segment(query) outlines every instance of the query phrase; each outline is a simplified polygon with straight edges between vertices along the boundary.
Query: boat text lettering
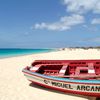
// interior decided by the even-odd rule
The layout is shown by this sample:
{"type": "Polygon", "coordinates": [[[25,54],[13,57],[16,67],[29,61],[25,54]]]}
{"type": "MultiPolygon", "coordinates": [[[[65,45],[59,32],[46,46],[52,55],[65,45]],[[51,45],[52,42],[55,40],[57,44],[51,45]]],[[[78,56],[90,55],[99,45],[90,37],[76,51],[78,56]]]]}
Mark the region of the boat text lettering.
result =
{"type": "Polygon", "coordinates": [[[84,91],[87,92],[85,91],[90,92],[88,91],[95,92],[100,92],[100,85],[93,85],[95,86],[91,85],[89,85],[83,84],[85,85],[81,84],[80,85],[78,84],[71,84],[73,83],[69,84],[61,82],[52,81],[48,80],[44,80],[44,83],[48,85],[50,85],[56,87],[67,89],[72,90],[80,91],[84,91]]]}
{"type": "Polygon", "coordinates": [[[100,92],[100,86],[90,86],[78,85],[77,88],[77,90],[88,91],[96,91],[100,92]]]}

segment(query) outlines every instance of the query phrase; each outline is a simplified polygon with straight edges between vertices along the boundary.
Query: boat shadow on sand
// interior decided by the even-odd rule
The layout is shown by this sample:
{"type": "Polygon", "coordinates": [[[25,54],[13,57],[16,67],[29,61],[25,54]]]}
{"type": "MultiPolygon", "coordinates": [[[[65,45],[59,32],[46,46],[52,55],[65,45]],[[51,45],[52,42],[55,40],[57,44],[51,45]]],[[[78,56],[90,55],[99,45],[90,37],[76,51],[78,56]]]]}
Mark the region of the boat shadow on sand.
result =
{"type": "Polygon", "coordinates": [[[38,84],[30,83],[29,86],[40,89],[51,92],[59,93],[65,95],[70,95],[71,96],[84,98],[90,100],[100,100],[100,98],[97,98],[97,99],[94,97],[82,96],[83,95],[73,94],[67,93],[67,94],[63,92],[55,90],[48,88],[46,88],[42,86],[36,85],[38,84]]]}

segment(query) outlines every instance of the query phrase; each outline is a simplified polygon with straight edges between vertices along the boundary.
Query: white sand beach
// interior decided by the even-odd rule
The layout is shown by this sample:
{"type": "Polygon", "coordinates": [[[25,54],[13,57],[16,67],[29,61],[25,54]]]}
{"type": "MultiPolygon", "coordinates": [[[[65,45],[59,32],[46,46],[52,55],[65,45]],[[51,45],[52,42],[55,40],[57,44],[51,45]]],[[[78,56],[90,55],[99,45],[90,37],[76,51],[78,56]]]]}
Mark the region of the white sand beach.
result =
{"type": "Polygon", "coordinates": [[[33,85],[31,85],[29,81],[24,76],[22,72],[22,69],[28,65],[32,65],[30,64],[35,60],[41,60],[39,59],[45,60],[49,59],[53,60],[57,60],[57,59],[61,60],[76,59],[100,59],[100,50],[98,49],[87,49],[89,50],[81,49],[67,49],[59,51],[58,51],[47,53],[36,54],[23,56],[14,57],[8,58],[0,59],[0,100],[49,100],[53,99],[58,100],[88,100],[88,97],[73,95],[65,94],[61,92],[53,91],[54,90],[44,88],[39,86],[33,85]]]}

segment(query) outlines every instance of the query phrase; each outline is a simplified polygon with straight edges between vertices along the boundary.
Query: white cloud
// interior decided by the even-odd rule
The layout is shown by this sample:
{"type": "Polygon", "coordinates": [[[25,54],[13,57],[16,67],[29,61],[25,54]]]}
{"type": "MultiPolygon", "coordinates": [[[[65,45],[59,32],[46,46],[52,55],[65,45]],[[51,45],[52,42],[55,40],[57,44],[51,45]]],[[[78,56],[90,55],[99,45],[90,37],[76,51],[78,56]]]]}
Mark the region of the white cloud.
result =
{"type": "Polygon", "coordinates": [[[50,23],[42,23],[38,24],[40,23],[35,24],[34,28],[37,29],[44,29],[53,30],[57,30],[62,31],[70,29],[71,27],[79,24],[84,23],[84,17],[80,15],[75,15],[75,14],[71,16],[67,16],[61,17],[59,21],[58,22],[50,23]]]}
{"type": "MultiPolygon", "coordinates": [[[[70,14],[72,16],[66,16],[59,18],[61,19],[55,22],[49,23],[44,22],[35,24],[33,27],[33,29],[42,29],[55,30],[62,31],[70,29],[74,26],[80,24],[84,23],[86,18],[86,14],[90,12],[94,15],[96,14],[100,14],[100,0],[62,0],[64,5],[66,6],[66,12],[70,14]]],[[[92,25],[95,24],[100,24],[100,19],[92,19],[91,23],[92,25]]]]}
{"type": "Polygon", "coordinates": [[[91,11],[95,13],[100,13],[100,0],[64,0],[64,4],[65,4],[67,9],[65,10],[69,12],[80,13],[80,14],[85,13],[89,11],[91,11]]]}
{"type": "Polygon", "coordinates": [[[96,24],[100,24],[100,18],[96,18],[92,20],[91,24],[95,24],[94,25],[96,24]]]}
{"type": "Polygon", "coordinates": [[[39,23],[35,24],[35,28],[38,29],[42,29],[46,27],[47,26],[46,23],[42,22],[41,24],[37,24],[39,23]]]}
{"type": "Polygon", "coordinates": [[[94,13],[96,13],[100,14],[100,0],[96,3],[96,4],[95,8],[94,13]]]}
{"type": "Polygon", "coordinates": [[[96,38],[89,39],[86,41],[93,42],[100,42],[100,37],[94,37],[96,38]]]}
{"type": "Polygon", "coordinates": [[[96,38],[94,38],[93,41],[96,42],[100,42],[100,37],[96,38]]]}

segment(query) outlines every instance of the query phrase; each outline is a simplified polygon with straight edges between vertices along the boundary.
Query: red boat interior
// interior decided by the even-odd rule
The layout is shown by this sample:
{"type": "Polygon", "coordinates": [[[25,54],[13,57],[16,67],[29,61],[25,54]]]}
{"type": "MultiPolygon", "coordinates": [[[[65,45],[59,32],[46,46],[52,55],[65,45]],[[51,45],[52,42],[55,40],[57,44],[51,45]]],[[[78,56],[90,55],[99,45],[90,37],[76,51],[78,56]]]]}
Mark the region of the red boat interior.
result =
{"type": "Polygon", "coordinates": [[[46,75],[51,76],[66,78],[77,79],[90,79],[88,80],[100,79],[100,60],[38,60],[32,63],[32,67],[29,68],[30,71],[35,72],[46,75]]]}

